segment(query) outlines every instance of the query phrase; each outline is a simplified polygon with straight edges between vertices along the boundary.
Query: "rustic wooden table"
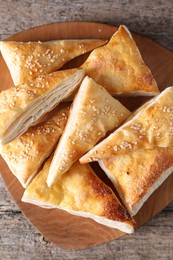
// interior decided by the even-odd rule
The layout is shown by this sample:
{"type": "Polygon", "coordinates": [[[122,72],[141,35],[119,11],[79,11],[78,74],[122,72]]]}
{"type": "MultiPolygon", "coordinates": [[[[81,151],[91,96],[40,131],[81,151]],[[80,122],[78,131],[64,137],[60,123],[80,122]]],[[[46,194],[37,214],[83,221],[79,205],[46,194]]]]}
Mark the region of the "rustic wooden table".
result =
{"type": "MultiPolygon", "coordinates": [[[[168,259],[173,259],[173,202],[171,204],[147,224],[138,229],[133,235],[124,237],[118,240],[92,248],[80,251],[66,250],[59,248],[48,241],[29,224],[11,198],[1,178],[0,181],[0,259],[5,260],[10,259],[35,259],[95,259],[168,259]]],[[[147,36],[155,40],[173,51],[173,14],[172,10],[173,6],[173,1],[169,0],[140,1],[130,0],[106,0],[95,1],[91,0],[86,1],[66,0],[48,0],[50,1],[40,0],[36,1],[32,0],[5,0],[7,1],[0,0],[0,41],[20,31],[36,26],[52,22],[73,21],[90,21],[106,23],[115,25],[126,24],[130,29],[147,36]]]]}

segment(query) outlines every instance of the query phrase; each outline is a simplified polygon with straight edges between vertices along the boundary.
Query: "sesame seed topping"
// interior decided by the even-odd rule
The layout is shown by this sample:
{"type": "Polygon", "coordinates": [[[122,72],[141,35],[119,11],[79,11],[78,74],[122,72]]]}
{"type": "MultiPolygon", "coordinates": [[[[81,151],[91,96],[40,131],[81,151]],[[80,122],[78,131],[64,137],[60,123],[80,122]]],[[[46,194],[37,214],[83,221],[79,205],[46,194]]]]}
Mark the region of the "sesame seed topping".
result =
{"type": "Polygon", "coordinates": [[[84,46],[85,45],[81,44],[80,43],[79,48],[83,48],[84,46]]]}
{"type": "Polygon", "coordinates": [[[125,141],[120,144],[120,148],[125,149],[132,149],[133,147],[132,143],[130,143],[125,141]]]}
{"type": "Polygon", "coordinates": [[[66,51],[63,49],[64,48],[60,49],[60,53],[64,53],[66,51]]]}
{"type": "Polygon", "coordinates": [[[94,99],[90,99],[90,103],[92,104],[96,102],[96,100],[94,99]]]}
{"type": "Polygon", "coordinates": [[[152,130],[154,130],[158,129],[158,126],[154,125],[152,128],[152,130]]]}
{"type": "Polygon", "coordinates": [[[157,133],[156,137],[159,138],[161,137],[161,133],[157,133]]]}
{"type": "Polygon", "coordinates": [[[116,145],[115,144],[114,149],[115,151],[119,151],[120,149],[120,147],[116,145]]]}
{"type": "Polygon", "coordinates": [[[141,130],[142,126],[142,124],[138,123],[137,123],[133,125],[130,125],[130,128],[136,130],[134,131],[138,131],[141,130]]]}

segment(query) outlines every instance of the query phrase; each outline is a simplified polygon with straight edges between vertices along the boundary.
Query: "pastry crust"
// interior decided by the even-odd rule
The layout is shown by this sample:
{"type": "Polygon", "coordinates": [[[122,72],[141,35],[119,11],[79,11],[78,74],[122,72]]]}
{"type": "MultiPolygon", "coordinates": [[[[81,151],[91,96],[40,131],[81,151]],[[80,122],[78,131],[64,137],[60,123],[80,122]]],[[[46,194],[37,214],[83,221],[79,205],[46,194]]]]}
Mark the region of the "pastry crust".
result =
{"type": "Polygon", "coordinates": [[[114,132],[88,152],[88,153],[81,158],[80,163],[86,163],[92,161],[96,161],[100,159],[105,158],[112,156],[126,154],[133,151],[140,149],[152,149],[155,147],[166,147],[173,146],[173,124],[172,126],[173,118],[173,86],[165,89],[162,93],[145,104],[130,117],[127,122],[120,127],[114,132]]]}
{"type": "Polygon", "coordinates": [[[26,83],[17,87],[13,87],[0,93],[0,139],[3,145],[11,141],[26,131],[29,127],[35,123],[45,114],[50,111],[56,106],[64,99],[68,97],[78,86],[82,80],[84,76],[84,70],[78,69],[71,69],[62,71],[54,72],[50,74],[40,76],[34,80],[26,83]]]}
{"type": "Polygon", "coordinates": [[[121,25],[116,33],[115,33],[107,44],[92,51],[88,58],[81,67],[85,70],[87,75],[95,80],[99,84],[103,86],[111,93],[115,95],[117,94],[128,95],[157,95],[159,91],[157,84],[150,70],[144,62],[142,58],[138,48],[129,31],[126,26],[121,25]]]}
{"type": "Polygon", "coordinates": [[[125,108],[120,102],[115,99],[101,86],[94,82],[91,78],[85,77],[81,85],[72,105],[68,121],[63,134],[57,147],[54,156],[53,160],[51,164],[50,170],[47,182],[49,186],[56,182],[59,177],[63,174],[70,169],[71,165],[96,144],[101,138],[105,136],[107,132],[117,127],[130,115],[130,111],[125,108]]]}
{"type": "Polygon", "coordinates": [[[24,188],[26,188],[40,168],[40,167],[45,160],[51,153],[53,149],[57,143],[65,127],[67,120],[69,112],[69,107],[64,107],[66,108],[59,109],[50,117],[43,122],[35,126],[29,128],[25,133],[8,144],[4,145],[0,145],[0,153],[6,162],[8,166],[12,172],[18,179],[24,188]]]}
{"type": "Polygon", "coordinates": [[[113,183],[119,194],[124,204],[131,214],[131,215],[135,215],[150,196],[164,181],[173,171],[173,147],[168,147],[164,148],[160,147],[156,147],[152,149],[141,149],[124,155],[116,156],[104,159],[99,161],[101,167],[113,183]]]}
{"type": "Polygon", "coordinates": [[[42,207],[51,208],[58,208],[66,211],[72,214],[84,217],[89,217],[102,224],[110,227],[119,229],[124,232],[131,233],[134,231],[134,222],[131,217],[116,197],[110,188],[106,185],[96,176],[92,170],[89,165],[82,165],[78,162],[75,163],[68,172],[67,172],[60,178],[58,182],[54,184],[51,188],[48,188],[46,181],[48,174],[51,161],[51,157],[45,164],[42,170],[35,178],[25,191],[21,201],[35,204],[42,207]]]}
{"type": "Polygon", "coordinates": [[[19,85],[31,80],[41,75],[53,72],[57,70],[70,60],[80,55],[90,51],[106,43],[106,40],[89,40],[62,40],[46,42],[31,42],[23,43],[25,42],[4,41],[0,42],[0,49],[3,57],[10,71],[14,84],[15,85],[19,85]]]}

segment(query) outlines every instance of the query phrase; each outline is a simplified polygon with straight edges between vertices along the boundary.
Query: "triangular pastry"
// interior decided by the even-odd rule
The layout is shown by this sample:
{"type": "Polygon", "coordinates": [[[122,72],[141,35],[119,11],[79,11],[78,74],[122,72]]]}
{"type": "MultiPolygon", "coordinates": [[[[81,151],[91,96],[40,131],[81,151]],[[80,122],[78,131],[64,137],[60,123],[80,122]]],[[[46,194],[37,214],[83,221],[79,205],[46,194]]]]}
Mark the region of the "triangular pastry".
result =
{"type": "Polygon", "coordinates": [[[46,75],[40,76],[34,80],[26,83],[17,87],[13,87],[4,91],[0,92],[0,139],[3,145],[11,141],[23,133],[32,125],[36,122],[45,114],[50,111],[56,106],[64,99],[71,95],[78,86],[82,80],[84,76],[84,70],[80,69],[70,69],[72,70],[67,70],[55,72],[46,75]]]}
{"type": "Polygon", "coordinates": [[[113,183],[121,198],[124,204],[131,214],[131,215],[135,215],[150,196],[164,181],[173,171],[173,147],[156,147],[152,149],[141,149],[124,155],[116,156],[104,159],[99,161],[101,167],[113,183]]]}
{"type": "Polygon", "coordinates": [[[40,167],[45,160],[50,155],[52,151],[59,139],[63,131],[66,124],[69,112],[69,107],[68,107],[57,110],[53,115],[43,122],[35,126],[30,127],[25,133],[8,144],[4,145],[0,145],[0,153],[6,162],[8,166],[12,172],[18,179],[22,185],[22,186],[26,188],[40,168],[40,167]]]}
{"type": "Polygon", "coordinates": [[[98,178],[90,167],[89,165],[81,165],[78,161],[73,165],[68,172],[67,172],[60,178],[58,182],[54,184],[51,188],[48,187],[46,181],[48,174],[51,161],[50,157],[41,171],[34,179],[30,185],[26,189],[21,201],[34,204],[38,206],[49,208],[57,208],[68,212],[74,215],[90,218],[101,224],[114,228],[118,229],[124,232],[131,233],[134,231],[134,223],[131,217],[124,207],[121,204],[111,189],[98,178]]]}
{"type": "Polygon", "coordinates": [[[3,57],[10,71],[13,81],[15,85],[19,85],[31,80],[43,74],[53,72],[57,70],[70,60],[80,55],[90,51],[106,43],[106,40],[89,40],[59,40],[47,42],[24,42],[4,41],[0,42],[0,49],[3,57]]]}
{"type": "Polygon", "coordinates": [[[109,92],[113,94],[134,95],[155,95],[159,93],[159,89],[158,88],[155,80],[150,70],[144,62],[142,58],[138,48],[129,31],[126,26],[121,25],[116,33],[115,33],[107,44],[92,51],[88,58],[81,67],[85,70],[87,75],[95,80],[99,84],[105,87],[109,92]]]}
{"type": "Polygon", "coordinates": [[[140,149],[151,149],[157,146],[160,147],[166,147],[173,146],[173,86],[165,89],[162,93],[145,104],[130,117],[127,122],[120,127],[114,132],[96,146],[80,159],[80,163],[86,163],[90,161],[94,161],[111,156],[118,155],[126,154],[133,151],[140,149]]]}
{"type": "Polygon", "coordinates": [[[56,149],[52,163],[50,168],[50,172],[47,181],[49,186],[56,182],[58,178],[70,168],[73,163],[89,150],[109,131],[117,127],[130,115],[130,111],[125,108],[120,102],[115,99],[101,86],[96,83],[89,77],[85,77],[74,100],[70,113],[67,124],[64,131],[59,143],[56,149]]]}

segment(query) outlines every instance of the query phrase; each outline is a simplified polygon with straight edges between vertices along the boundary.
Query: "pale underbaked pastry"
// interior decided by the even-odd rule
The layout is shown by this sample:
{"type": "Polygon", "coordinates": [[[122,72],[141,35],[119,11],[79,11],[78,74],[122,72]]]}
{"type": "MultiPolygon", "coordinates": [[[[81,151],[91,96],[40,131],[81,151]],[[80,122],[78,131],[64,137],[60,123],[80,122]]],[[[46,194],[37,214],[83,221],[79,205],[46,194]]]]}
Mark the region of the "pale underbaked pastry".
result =
{"type": "Polygon", "coordinates": [[[101,167],[113,183],[117,190],[124,204],[130,213],[134,215],[137,213],[144,203],[150,196],[168,177],[173,171],[173,147],[155,147],[152,149],[140,149],[130,153],[123,155],[116,156],[104,159],[99,161],[101,167]]]}
{"type": "Polygon", "coordinates": [[[92,51],[88,58],[81,67],[85,70],[87,75],[95,80],[99,84],[105,87],[108,91],[114,95],[118,94],[127,95],[155,95],[159,93],[159,88],[158,90],[157,84],[150,70],[144,62],[142,58],[138,48],[129,31],[126,26],[121,25],[116,33],[115,33],[107,44],[92,51]]]}
{"type": "Polygon", "coordinates": [[[141,149],[152,149],[155,147],[168,147],[173,146],[173,86],[165,89],[162,93],[145,104],[130,117],[125,124],[120,127],[114,132],[101,142],[92,149],[80,159],[80,163],[86,163],[92,161],[96,161],[100,159],[105,158],[112,156],[118,155],[127,154],[133,151],[141,149]]]}
{"type": "Polygon", "coordinates": [[[38,206],[49,208],[57,208],[68,212],[74,215],[90,218],[101,224],[114,228],[116,228],[124,232],[131,233],[134,231],[134,222],[129,214],[116,197],[112,190],[106,185],[96,176],[92,170],[89,165],[81,165],[78,161],[73,165],[68,172],[67,172],[60,178],[58,182],[54,184],[51,188],[48,187],[46,181],[48,174],[51,161],[51,157],[45,164],[41,172],[36,176],[32,182],[26,189],[21,201],[34,204],[38,206]]]}
{"type": "Polygon", "coordinates": [[[26,83],[17,87],[13,87],[4,91],[0,92],[0,141],[5,144],[11,141],[23,133],[32,125],[36,122],[45,114],[50,111],[56,106],[64,99],[68,97],[77,88],[84,77],[84,70],[80,69],[71,69],[62,71],[54,72],[50,74],[40,76],[34,80],[26,83]]]}
{"type": "Polygon", "coordinates": [[[0,42],[0,50],[5,61],[11,74],[13,81],[15,85],[19,85],[31,80],[37,77],[46,73],[50,73],[56,71],[66,63],[72,59],[80,55],[90,51],[106,43],[106,40],[96,40],[88,39],[84,40],[61,40],[46,42],[24,42],[4,41],[0,42]]]}
{"type": "Polygon", "coordinates": [[[101,138],[105,136],[107,132],[119,126],[124,120],[128,118],[131,113],[120,102],[115,99],[101,86],[96,83],[89,77],[85,77],[73,102],[67,124],[60,140],[57,147],[52,161],[48,178],[47,182],[49,187],[56,182],[59,177],[63,174],[70,169],[71,165],[96,144],[101,138]]]}
{"type": "Polygon", "coordinates": [[[65,127],[67,120],[69,112],[69,107],[64,107],[66,108],[59,109],[51,116],[43,122],[35,126],[30,127],[25,133],[8,144],[4,145],[0,145],[0,153],[6,162],[8,166],[12,172],[17,178],[20,182],[24,188],[26,188],[40,168],[40,167],[47,157],[49,157],[53,149],[57,143],[65,127]]]}

